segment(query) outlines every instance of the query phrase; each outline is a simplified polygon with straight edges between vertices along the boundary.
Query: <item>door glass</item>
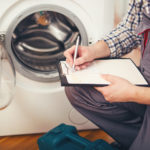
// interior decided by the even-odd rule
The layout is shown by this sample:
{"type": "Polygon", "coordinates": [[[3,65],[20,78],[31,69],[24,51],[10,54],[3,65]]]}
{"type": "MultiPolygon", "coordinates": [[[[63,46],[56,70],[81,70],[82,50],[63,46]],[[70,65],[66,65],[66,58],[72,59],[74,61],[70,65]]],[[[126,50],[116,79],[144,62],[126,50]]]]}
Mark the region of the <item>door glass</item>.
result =
{"type": "Polygon", "coordinates": [[[11,59],[6,53],[2,47],[2,45],[0,42],[0,110],[1,110],[7,107],[10,103],[12,101],[15,89],[16,78],[15,74],[15,70],[12,62],[11,59]]]}
{"type": "Polygon", "coordinates": [[[62,14],[56,12],[50,11],[41,11],[32,14],[23,19],[16,27],[13,34],[12,43],[12,49],[16,57],[20,63],[21,63],[29,69],[33,71],[40,72],[54,72],[57,70],[56,63],[59,59],[63,59],[63,54],[64,50],[70,47],[75,44],[76,39],[79,34],[79,31],[75,24],[66,16],[62,14]]]}

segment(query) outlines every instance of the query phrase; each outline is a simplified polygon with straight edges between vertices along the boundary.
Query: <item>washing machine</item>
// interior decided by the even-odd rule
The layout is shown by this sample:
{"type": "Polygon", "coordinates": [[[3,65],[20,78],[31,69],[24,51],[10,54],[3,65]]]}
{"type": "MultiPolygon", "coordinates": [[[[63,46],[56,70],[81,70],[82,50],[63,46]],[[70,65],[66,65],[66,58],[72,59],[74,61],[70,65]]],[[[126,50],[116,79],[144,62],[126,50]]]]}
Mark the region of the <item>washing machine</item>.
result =
{"type": "Polygon", "coordinates": [[[0,111],[0,136],[26,134],[39,133],[43,133],[60,124],[60,123],[64,123],[76,126],[78,130],[94,129],[98,128],[95,125],[81,115],[72,107],[67,98],[64,91],[64,87],[61,87],[57,67],[57,62],[63,58],[64,60],[63,51],[75,44],[77,36],[80,36],[81,41],[81,45],[89,45],[99,40],[113,28],[114,13],[113,0],[45,0],[6,0],[1,2],[0,9],[0,35],[1,45],[6,53],[7,52],[11,59],[16,71],[16,83],[15,92],[12,101],[7,108],[0,111]]]}

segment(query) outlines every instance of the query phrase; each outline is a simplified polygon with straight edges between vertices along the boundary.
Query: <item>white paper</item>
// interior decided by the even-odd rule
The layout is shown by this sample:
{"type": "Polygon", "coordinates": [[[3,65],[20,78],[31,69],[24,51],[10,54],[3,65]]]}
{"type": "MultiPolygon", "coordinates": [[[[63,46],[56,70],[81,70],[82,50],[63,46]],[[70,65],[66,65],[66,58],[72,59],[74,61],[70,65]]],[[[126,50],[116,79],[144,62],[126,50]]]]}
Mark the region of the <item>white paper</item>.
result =
{"type": "Polygon", "coordinates": [[[135,65],[130,59],[107,59],[105,60],[95,60],[91,65],[84,69],[79,71],[72,71],[72,69],[65,61],[61,61],[61,64],[63,72],[66,76],[68,83],[73,84],[109,84],[109,82],[105,80],[101,77],[101,74],[109,74],[121,77],[128,80],[130,82],[137,85],[148,85],[147,81],[144,78],[135,65]]]}

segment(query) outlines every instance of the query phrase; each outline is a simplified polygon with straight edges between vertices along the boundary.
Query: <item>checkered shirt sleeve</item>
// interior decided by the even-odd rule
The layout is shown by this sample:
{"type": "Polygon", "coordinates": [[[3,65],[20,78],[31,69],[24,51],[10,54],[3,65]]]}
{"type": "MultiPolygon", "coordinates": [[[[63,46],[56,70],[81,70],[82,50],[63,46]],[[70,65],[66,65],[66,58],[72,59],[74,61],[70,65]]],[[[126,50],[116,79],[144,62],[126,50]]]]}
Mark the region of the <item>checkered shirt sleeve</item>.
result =
{"type": "Polygon", "coordinates": [[[142,19],[142,13],[143,9],[147,9],[148,11],[149,4],[148,0],[130,0],[129,3],[128,11],[126,15],[120,24],[105,37],[104,36],[104,41],[107,43],[110,49],[111,53],[110,57],[120,57],[125,54],[129,52],[140,45],[141,43],[141,36],[137,35],[135,32],[135,30],[141,21],[142,19]]]}

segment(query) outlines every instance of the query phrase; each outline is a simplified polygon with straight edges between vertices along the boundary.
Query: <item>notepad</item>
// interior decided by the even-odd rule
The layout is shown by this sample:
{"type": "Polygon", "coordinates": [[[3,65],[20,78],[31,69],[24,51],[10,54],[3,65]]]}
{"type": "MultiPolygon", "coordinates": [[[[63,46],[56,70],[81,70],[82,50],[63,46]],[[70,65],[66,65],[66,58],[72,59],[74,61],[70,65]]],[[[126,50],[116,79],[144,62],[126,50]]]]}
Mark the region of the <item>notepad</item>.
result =
{"type": "Polygon", "coordinates": [[[144,77],[131,59],[104,59],[100,60],[96,60],[91,63],[91,65],[84,69],[79,71],[73,71],[71,67],[65,62],[67,61],[60,61],[59,66],[59,71],[61,83],[62,86],[84,85],[103,86],[109,85],[110,83],[102,78],[101,74],[108,74],[113,75],[124,78],[133,84],[137,85],[148,86],[148,83],[144,77]]]}

